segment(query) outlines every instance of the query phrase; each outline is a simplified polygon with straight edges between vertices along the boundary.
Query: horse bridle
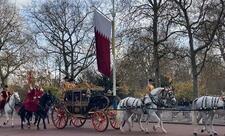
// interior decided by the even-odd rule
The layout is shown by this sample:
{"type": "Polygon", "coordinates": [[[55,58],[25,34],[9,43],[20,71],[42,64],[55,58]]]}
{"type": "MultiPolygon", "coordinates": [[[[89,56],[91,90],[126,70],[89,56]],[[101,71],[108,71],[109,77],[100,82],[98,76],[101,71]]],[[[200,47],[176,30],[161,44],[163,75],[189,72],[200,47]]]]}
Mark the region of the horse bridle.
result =
{"type": "Polygon", "coordinates": [[[158,103],[152,94],[149,94],[150,99],[151,99],[153,104],[155,104],[155,105],[160,107],[165,105],[160,101],[158,99],[158,103]]]}
{"type": "Polygon", "coordinates": [[[160,92],[161,96],[162,97],[158,97],[161,98],[157,100],[159,101],[157,102],[152,94],[149,94],[149,96],[154,104],[160,107],[166,107],[166,105],[164,104],[162,100],[166,99],[167,95],[169,95],[170,90],[165,90],[168,88],[162,88],[164,89],[160,92]]]}

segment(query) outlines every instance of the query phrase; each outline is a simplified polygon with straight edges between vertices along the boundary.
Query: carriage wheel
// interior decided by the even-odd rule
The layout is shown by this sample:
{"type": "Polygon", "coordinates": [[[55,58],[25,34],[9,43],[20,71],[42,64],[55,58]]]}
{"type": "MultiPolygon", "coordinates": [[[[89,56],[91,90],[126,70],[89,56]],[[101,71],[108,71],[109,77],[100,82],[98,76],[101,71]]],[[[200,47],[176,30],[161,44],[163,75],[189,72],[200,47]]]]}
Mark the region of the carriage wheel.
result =
{"type": "Polygon", "coordinates": [[[85,118],[75,117],[77,116],[72,116],[71,123],[72,121],[73,126],[77,128],[81,127],[85,124],[86,120],[85,118]]]}
{"type": "Polygon", "coordinates": [[[107,115],[103,112],[99,111],[96,111],[98,112],[94,112],[92,115],[92,119],[91,117],[93,126],[98,132],[102,132],[106,130],[108,126],[109,123],[107,115]]]}
{"type": "Polygon", "coordinates": [[[52,120],[53,124],[56,128],[61,129],[65,128],[65,125],[66,127],[68,121],[68,117],[64,107],[60,106],[56,106],[53,108],[52,115],[52,120]]]}
{"type": "Polygon", "coordinates": [[[107,114],[109,118],[110,124],[112,127],[112,128],[117,129],[121,128],[120,127],[120,123],[117,119],[116,117],[117,115],[117,111],[115,110],[111,110],[107,112],[109,113],[107,114]]]}

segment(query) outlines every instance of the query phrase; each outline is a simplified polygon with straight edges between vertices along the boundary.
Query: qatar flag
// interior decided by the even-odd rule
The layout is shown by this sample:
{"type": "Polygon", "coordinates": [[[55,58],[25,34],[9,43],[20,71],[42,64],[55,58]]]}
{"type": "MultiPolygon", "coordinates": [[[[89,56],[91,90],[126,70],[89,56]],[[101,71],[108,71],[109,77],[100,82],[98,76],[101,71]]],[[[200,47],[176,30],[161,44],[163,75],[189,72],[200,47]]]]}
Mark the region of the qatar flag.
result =
{"type": "Polygon", "coordinates": [[[94,13],[94,25],[95,33],[96,47],[96,51],[97,63],[99,72],[100,72],[106,76],[109,77],[111,76],[110,57],[110,46],[111,32],[112,26],[111,21],[104,16],[100,13],[96,11],[94,13]]]}

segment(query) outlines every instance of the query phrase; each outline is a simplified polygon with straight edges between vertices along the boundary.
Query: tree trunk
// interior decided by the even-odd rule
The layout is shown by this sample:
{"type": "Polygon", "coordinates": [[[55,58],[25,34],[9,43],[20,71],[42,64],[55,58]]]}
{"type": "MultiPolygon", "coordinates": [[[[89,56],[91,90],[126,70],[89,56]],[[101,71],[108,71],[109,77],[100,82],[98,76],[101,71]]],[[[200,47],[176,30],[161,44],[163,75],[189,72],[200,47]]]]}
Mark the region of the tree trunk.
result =
{"type": "Polygon", "coordinates": [[[220,45],[220,50],[222,57],[225,63],[225,54],[223,45],[220,45]]]}
{"type": "Polygon", "coordinates": [[[158,48],[158,8],[155,4],[153,11],[154,11],[153,24],[153,52],[154,50],[153,54],[154,60],[153,65],[154,63],[153,67],[155,68],[154,70],[155,74],[154,72],[155,76],[155,86],[158,87],[160,86],[160,72],[159,63],[158,48]]]}
{"type": "Polygon", "coordinates": [[[154,63],[153,67],[156,69],[154,69],[155,75],[155,86],[158,87],[160,86],[160,70],[159,65],[158,50],[158,46],[156,45],[154,45],[154,63]]]}
{"type": "Polygon", "coordinates": [[[2,86],[5,87],[3,86],[7,85],[7,78],[5,77],[1,77],[2,86]]]}
{"type": "Polygon", "coordinates": [[[192,77],[193,91],[194,98],[197,98],[199,96],[198,87],[198,81],[197,68],[195,62],[196,64],[195,60],[192,60],[192,77]]]}
{"type": "MultiPolygon", "coordinates": [[[[70,78],[69,71],[69,63],[67,59],[66,50],[65,52],[65,48],[63,45],[62,55],[65,69],[65,73],[64,73],[67,78],[70,78]]],[[[65,44],[65,43],[64,42],[64,44],[65,44]]]]}
{"type": "Polygon", "coordinates": [[[72,48],[71,55],[71,66],[70,79],[73,80],[74,80],[74,53],[73,55],[74,52],[72,44],[71,47],[72,48]]]}
{"type": "Polygon", "coordinates": [[[183,9],[184,17],[185,15],[186,24],[186,28],[188,32],[189,41],[190,51],[189,49],[191,61],[192,75],[193,93],[194,97],[195,98],[197,98],[199,94],[198,91],[198,77],[197,68],[196,59],[196,55],[194,47],[193,37],[192,30],[189,19],[188,14],[189,13],[185,10],[187,9],[183,9]]]}

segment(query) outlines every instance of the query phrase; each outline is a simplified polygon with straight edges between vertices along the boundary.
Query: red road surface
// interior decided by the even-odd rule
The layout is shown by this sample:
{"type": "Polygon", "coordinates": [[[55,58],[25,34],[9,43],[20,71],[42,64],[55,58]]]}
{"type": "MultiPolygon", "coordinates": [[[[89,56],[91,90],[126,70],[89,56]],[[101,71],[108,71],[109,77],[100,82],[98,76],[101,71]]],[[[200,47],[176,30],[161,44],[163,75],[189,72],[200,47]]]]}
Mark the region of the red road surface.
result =
{"type": "MultiPolygon", "coordinates": [[[[64,129],[59,130],[59,129],[54,128],[54,126],[49,124],[47,130],[43,130],[43,127],[41,123],[41,127],[40,125],[41,130],[36,130],[36,127],[34,126],[30,129],[25,128],[24,130],[21,130],[19,124],[19,120],[16,120],[16,124],[14,128],[12,128],[9,126],[5,126],[0,128],[0,136],[136,136],[140,135],[163,136],[192,136],[193,129],[193,125],[188,125],[168,124],[164,124],[165,127],[168,132],[167,134],[163,134],[160,129],[155,132],[153,132],[152,128],[152,124],[149,124],[148,127],[150,129],[150,133],[149,134],[143,133],[145,132],[140,132],[138,125],[135,123],[133,129],[132,127],[132,132],[121,133],[119,130],[115,130],[110,127],[104,132],[96,132],[94,128],[92,126],[90,121],[87,121],[83,128],[73,128],[72,126],[68,126],[64,129]]],[[[225,132],[224,126],[216,126],[215,128],[220,136],[224,136],[225,132]]],[[[209,134],[199,134],[199,136],[204,136],[209,134]]]]}

